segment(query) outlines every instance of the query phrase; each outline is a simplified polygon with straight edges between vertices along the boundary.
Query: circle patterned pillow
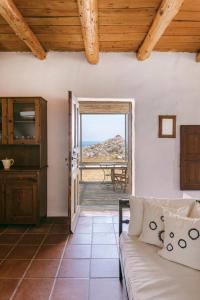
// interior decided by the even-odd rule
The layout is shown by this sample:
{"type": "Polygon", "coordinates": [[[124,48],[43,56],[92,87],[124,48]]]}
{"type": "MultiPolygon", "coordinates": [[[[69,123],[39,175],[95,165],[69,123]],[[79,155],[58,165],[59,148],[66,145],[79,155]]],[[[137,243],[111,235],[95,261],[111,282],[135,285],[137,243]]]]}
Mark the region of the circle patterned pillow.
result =
{"type": "Polygon", "coordinates": [[[200,253],[200,219],[193,218],[182,217],[171,212],[164,211],[165,225],[165,232],[164,247],[159,253],[162,257],[167,259],[187,266],[195,269],[200,270],[200,261],[199,257],[200,253]]]}

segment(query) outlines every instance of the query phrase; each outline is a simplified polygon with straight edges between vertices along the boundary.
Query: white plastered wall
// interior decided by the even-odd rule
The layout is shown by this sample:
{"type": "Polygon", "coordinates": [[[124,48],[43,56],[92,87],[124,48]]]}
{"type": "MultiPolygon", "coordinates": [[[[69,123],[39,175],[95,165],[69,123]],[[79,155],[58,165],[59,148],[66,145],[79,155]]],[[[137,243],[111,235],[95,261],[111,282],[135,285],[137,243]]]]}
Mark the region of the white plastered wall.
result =
{"type": "Polygon", "coordinates": [[[0,96],[43,96],[48,102],[48,216],[61,216],[67,214],[67,174],[64,160],[67,153],[67,91],[72,90],[77,97],[111,98],[122,98],[135,99],[135,138],[136,142],[135,153],[135,165],[136,169],[135,186],[136,195],[164,197],[193,197],[200,198],[200,191],[184,192],[179,190],[179,124],[200,124],[200,65],[195,62],[194,54],[178,53],[153,53],[150,59],[143,62],[137,61],[133,53],[102,53],[99,65],[89,65],[85,59],[83,53],[64,53],[50,52],[45,61],[40,61],[28,53],[0,53],[0,96]],[[159,114],[177,114],[177,139],[157,139],[159,114]]]}

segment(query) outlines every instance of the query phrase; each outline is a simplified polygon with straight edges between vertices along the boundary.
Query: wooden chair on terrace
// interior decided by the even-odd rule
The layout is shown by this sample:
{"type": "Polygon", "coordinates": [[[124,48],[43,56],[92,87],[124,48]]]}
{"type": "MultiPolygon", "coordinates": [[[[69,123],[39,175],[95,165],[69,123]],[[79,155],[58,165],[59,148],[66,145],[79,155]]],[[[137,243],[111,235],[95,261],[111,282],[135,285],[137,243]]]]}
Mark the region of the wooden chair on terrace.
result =
{"type": "Polygon", "coordinates": [[[106,164],[101,164],[100,162],[100,168],[103,172],[103,180],[102,182],[103,184],[109,182],[109,179],[112,178],[111,169],[108,169],[106,164]]]}
{"type": "Polygon", "coordinates": [[[113,185],[113,189],[115,192],[118,187],[123,191],[126,192],[127,187],[128,183],[128,172],[127,168],[123,168],[121,169],[117,169],[119,170],[114,169],[112,173],[112,181],[113,185]]]}

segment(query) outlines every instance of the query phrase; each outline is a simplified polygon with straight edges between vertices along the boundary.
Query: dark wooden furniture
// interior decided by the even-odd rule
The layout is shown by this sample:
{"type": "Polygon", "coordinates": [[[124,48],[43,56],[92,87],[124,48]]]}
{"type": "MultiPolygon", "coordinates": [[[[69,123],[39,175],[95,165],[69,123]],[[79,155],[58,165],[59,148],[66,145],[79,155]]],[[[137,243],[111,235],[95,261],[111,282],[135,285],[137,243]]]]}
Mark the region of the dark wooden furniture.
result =
{"type": "Polygon", "coordinates": [[[200,190],[200,125],[182,125],[181,127],[180,138],[180,184],[181,190],[200,190]]]}
{"type": "Polygon", "coordinates": [[[130,207],[129,203],[129,199],[123,199],[119,200],[119,234],[120,236],[123,230],[123,224],[129,224],[129,220],[127,219],[124,220],[123,217],[123,209],[129,209],[130,207]]]}
{"type": "Polygon", "coordinates": [[[37,97],[33,97],[25,98],[0,98],[0,160],[6,158],[13,158],[15,163],[8,172],[4,170],[1,162],[0,165],[0,224],[38,224],[41,218],[46,217],[47,211],[47,103],[44,99],[37,97]]]}

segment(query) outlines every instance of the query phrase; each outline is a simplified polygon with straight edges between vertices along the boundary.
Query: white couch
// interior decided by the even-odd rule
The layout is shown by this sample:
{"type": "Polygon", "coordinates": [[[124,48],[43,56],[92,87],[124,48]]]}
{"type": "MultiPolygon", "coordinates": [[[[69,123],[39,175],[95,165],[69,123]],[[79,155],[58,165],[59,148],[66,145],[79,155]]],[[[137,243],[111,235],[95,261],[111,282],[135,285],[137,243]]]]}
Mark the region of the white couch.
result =
{"type": "Polygon", "coordinates": [[[131,237],[126,233],[122,233],[120,240],[120,257],[127,288],[129,300],[200,300],[200,271],[195,270],[173,262],[168,261],[162,258],[157,253],[159,248],[139,241],[137,237],[131,237]]]}
{"type": "MultiPolygon", "coordinates": [[[[120,237],[120,259],[123,276],[125,280],[129,300],[200,300],[200,271],[169,261],[159,256],[158,253],[159,248],[155,246],[139,241],[137,236],[129,236],[128,234],[123,232],[120,237]]],[[[121,199],[120,208],[120,223],[122,223],[122,208],[125,208],[129,207],[127,199],[125,204],[121,199]]],[[[200,252],[199,254],[199,260],[200,258],[200,252]]]]}

